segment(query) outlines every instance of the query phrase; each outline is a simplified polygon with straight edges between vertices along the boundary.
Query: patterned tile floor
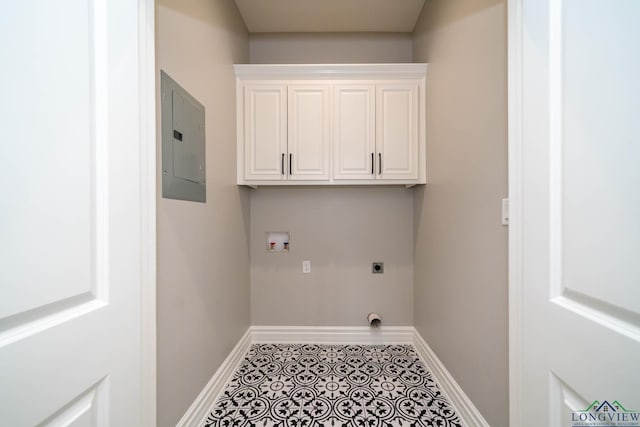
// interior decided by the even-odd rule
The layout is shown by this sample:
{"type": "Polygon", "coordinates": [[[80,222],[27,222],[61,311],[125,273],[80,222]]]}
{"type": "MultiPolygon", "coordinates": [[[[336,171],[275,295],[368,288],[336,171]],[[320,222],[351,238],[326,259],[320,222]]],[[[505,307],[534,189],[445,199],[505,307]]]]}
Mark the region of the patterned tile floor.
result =
{"type": "Polygon", "coordinates": [[[460,420],[411,345],[373,345],[257,344],[251,346],[245,358],[205,422],[205,426],[296,427],[329,426],[344,427],[461,426],[460,420]]]}

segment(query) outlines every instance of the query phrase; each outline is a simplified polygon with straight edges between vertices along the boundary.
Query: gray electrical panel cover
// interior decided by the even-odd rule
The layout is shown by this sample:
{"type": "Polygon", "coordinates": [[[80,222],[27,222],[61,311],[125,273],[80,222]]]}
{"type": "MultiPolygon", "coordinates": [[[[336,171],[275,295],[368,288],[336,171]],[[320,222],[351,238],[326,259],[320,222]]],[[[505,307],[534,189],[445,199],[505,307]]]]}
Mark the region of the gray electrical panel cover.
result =
{"type": "Polygon", "coordinates": [[[164,198],[201,202],[206,202],[206,189],[205,140],[205,107],[187,92],[163,71],[161,71],[161,113],[162,135],[162,193],[164,198]]]}

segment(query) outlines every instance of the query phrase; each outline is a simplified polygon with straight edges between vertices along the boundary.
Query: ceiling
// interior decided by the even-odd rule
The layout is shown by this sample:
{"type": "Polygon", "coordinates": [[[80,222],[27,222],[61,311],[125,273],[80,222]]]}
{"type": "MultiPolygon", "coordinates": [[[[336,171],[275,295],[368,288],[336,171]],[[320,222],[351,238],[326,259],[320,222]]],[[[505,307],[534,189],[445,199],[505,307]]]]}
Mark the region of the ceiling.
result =
{"type": "Polygon", "coordinates": [[[235,0],[250,33],[265,32],[412,32],[423,7],[425,0],[235,0]]]}

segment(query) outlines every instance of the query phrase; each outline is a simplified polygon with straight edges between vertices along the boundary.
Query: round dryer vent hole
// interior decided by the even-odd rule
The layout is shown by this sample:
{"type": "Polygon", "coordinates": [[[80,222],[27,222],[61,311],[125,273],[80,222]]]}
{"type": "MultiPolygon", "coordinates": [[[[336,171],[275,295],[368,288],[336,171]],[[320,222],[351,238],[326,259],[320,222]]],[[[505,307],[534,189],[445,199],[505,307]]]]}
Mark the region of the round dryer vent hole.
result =
{"type": "Polygon", "coordinates": [[[372,328],[379,328],[381,325],[381,320],[380,316],[376,313],[372,312],[367,315],[367,319],[369,323],[372,328]]]}

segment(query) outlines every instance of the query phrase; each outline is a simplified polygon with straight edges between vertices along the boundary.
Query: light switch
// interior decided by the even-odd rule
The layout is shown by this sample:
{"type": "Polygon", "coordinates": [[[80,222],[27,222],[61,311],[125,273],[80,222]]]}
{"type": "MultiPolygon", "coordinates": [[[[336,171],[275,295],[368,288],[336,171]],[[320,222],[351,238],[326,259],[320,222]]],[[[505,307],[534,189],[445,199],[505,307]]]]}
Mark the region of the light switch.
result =
{"type": "Polygon", "coordinates": [[[311,261],[309,260],[304,260],[302,263],[302,269],[303,273],[310,273],[311,271],[311,261]]]}
{"type": "Polygon", "coordinates": [[[509,200],[510,199],[506,198],[502,200],[502,215],[501,213],[502,219],[502,225],[507,226],[509,225],[509,200]]]}

